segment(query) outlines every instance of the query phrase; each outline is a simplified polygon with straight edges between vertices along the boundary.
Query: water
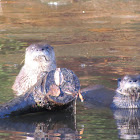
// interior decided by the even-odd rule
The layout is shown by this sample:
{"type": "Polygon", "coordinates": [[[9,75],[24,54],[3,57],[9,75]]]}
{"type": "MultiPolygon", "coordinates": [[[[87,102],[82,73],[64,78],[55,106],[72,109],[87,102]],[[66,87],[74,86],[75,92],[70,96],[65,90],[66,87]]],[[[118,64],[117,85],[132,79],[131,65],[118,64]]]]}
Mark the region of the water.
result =
{"type": "MultiPolygon", "coordinates": [[[[89,85],[94,85],[98,84],[103,85],[108,88],[116,89],[117,85],[116,79],[127,74],[136,74],[140,73],[140,54],[140,39],[140,1],[136,0],[88,0],[38,0],[26,0],[26,2],[22,0],[1,0],[0,3],[0,90],[0,103],[6,102],[14,97],[11,87],[18,72],[23,64],[25,48],[32,43],[43,41],[47,41],[50,45],[54,46],[58,67],[66,67],[74,71],[80,79],[82,89],[83,88],[89,85]]],[[[44,138],[53,140],[66,139],[111,139],[115,140],[120,138],[124,139],[121,134],[123,134],[111,110],[107,108],[103,109],[97,108],[86,108],[83,104],[78,102],[77,107],[77,113],[75,117],[65,113],[65,119],[59,114],[48,115],[44,114],[29,115],[10,120],[3,120],[1,121],[0,139],[23,139],[44,138]],[[31,122],[30,118],[34,118],[31,122]],[[71,121],[64,121],[66,119],[71,121]]],[[[133,138],[138,139],[137,134],[139,130],[135,125],[135,138],[133,134],[133,138]]],[[[133,119],[131,119],[134,125],[139,123],[133,119]]],[[[129,127],[126,125],[121,125],[124,127],[129,127]]],[[[126,118],[123,120],[131,120],[126,118]]],[[[124,138],[129,137],[129,134],[124,138]]]]}

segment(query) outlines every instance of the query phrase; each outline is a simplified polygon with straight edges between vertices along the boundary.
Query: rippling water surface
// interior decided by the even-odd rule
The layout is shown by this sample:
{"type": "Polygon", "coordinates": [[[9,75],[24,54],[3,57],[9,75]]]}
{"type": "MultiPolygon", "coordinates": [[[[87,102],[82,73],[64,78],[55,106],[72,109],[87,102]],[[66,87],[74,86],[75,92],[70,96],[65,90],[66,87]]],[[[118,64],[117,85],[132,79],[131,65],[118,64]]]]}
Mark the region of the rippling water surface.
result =
{"type": "MultiPolygon", "coordinates": [[[[72,70],[76,73],[80,80],[82,87],[99,84],[109,88],[115,89],[117,85],[116,79],[127,74],[136,74],[140,73],[140,25],[140,1],[136,0],[57,0],[25,0],[0,0],[0,103],[6,102],[14,97],[11,87],[17,74],[23,64],[25,48],[32,43],[46,41],[53,46],[55,50],[58,67],[66,67],[72,70]]],[[[35,139],[44,138],[53,140],[66,139],[111,139],[115,140],[121,137],[122,131],[120,132],[115,122],[116,122],[110,109],[89,108],[85,107],[82,103],[78,103],[76,117],[68,114],[50,114],[49,116],[45,114],[39,114],[13,119],[0,120],[0,139],[35,139]],[[34,118],[31,122],[30,118],[34,118]]],[[[133,138],[138,138],[135,131],[133,138]]],[[[133,132],[130,132],[125,138],[130,136],[133,132]]]]}

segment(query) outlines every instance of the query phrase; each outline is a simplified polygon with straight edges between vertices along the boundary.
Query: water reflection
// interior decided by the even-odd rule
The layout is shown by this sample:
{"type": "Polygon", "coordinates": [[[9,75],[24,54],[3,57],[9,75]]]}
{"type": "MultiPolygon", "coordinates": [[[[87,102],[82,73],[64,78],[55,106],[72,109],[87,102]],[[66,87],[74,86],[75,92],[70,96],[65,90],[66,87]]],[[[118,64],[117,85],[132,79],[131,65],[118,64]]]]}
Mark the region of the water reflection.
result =
{"type": "Polygon", "coordinates": [[[118,110],[115,110],[114,113],[114,118],[116,119],[116,123],[118,131],[119,138],[124,139],[140,139],[140,110],[138,109],[122,109],[118,110]]]}
{"type": "MultiPolygon", "coordinates": [[[[97,114],[98,111],[101,116],[102,109],[98,108],[99,111],[92,109],[95,111],[94,114],[96,116],[88,116],[84,119],[81,120],[84,122],[80,122],[81,126],[80,130],[77,127],[76,116],[67,112],[60,113],[56,112],[57,113],[48,112],[50,113],[42,112],[44,113],[31,114],[23,116],[10,118],[2,119],[0,119],[0,138],[4,138],[9,139],[13,136],[18,139],[18,138],[23,139],[21,138],[36,139],[47,139],[56,140],[65,139],[78,140],[83,139],[86,135],[87,139],[94,138],[98,134],[100,134],[99,138],[103,138],[101,137],[103,136],[107,137],[109,133],[110,134],[110,138],[118,139],[113,136],[114,131],[110,131],[114,128],[112,127],[107,125],[107,127],[105,130],[105,120],[110,122],[110,117],[107,119],[104,118],[101,123],[97,114]],[[83,127],[86,120],[89,121],[89,125],[85,124],[86,125],[87,125],[85,128],[83,127]],[[97,117],[97,121],[91,120],[89,118],[96,119],[97,117]],[[100,130],[99,128],[100,124],[102,126],[100,130]],[[7,136],[4,135],[7,134],[7,136]]],[[[120,109],[113,111],[114,117],[116,121],[116,125],[118,130],[118,137],[122,139],[140,139],[140,110],[136,109],[123,109],[119,110],[120,109]]],[[[104,108],[105,111],[103,111],[105,116],[105,112],[108,114],[109,112],[104,108]]],[[[92,114],[92,112],[89,113],[92,114]]]]}
{"type": "MultiPolygon", "coordinates": [[[[50,113],[42,113],[29,115],[12,118],[6,119],[1,119],[0,122],[0,130],[4,130],[8,132],[10,131],[14,133],[15,133],[16,136],[23,136],[27,138],[42,139],[48,139],[55,140],[66,139],[77,140],[81,138],[80,133],[77,129],[76,127],[76,123],[75,116],[70,114],[71,113],[54,113],[48,112],[50,113]]],[[[1,133],[1,137],[2,139],[2,135],[1,133]]],[[[6,138],[8,138],[7,136],[6,138]]]]}

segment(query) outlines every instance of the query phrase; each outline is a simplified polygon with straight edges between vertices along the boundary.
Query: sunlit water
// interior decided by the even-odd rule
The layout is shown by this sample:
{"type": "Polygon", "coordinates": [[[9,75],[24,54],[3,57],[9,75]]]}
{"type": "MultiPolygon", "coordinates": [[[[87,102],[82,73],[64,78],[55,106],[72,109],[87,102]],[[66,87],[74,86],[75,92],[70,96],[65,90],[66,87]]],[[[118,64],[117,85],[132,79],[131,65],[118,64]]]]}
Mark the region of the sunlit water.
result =
{"type": "MultiPolygon", "coordinates": [[[[58,67],[65,67],[71,69],[76,73],[80,80],[82,87],[99,84],[109,88],[115,89],[117,85],[116,79],[127,74],[136,74],[140,73],[140,26],[140,1],[136,0],[66,0],[27,0],[25,1],[21,0],[1,0],[0,3],[0,103],[6,102],[14,97],[11,87],[17,74],[23,64],[25,49],[29,44],[42,41],[46,41],[53,46],[55,50],[58,67]]],[[[113,114],[110,109],[88,108],[81,103],[78,103],[77,108],[77,114],[71,120],[71,115],[64,115],[71,121],[64,121],[60,114],[54,115],[50,115],[45,119],[43,114],[20,118],[16,118],[15,120],[0,120],[0,139],[35,139],[44,138],[53,140],[68,139],[111,139],[115,140],[121,137],[117,128],[113,114]],[[30,117],[34,119],[30,122],[30,117]]]]}

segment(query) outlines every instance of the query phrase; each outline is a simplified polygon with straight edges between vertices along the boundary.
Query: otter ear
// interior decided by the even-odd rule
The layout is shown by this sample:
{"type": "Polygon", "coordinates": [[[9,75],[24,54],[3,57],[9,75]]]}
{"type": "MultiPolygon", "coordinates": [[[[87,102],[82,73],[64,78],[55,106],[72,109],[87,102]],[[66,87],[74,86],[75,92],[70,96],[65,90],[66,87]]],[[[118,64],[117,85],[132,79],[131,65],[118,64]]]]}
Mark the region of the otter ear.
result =
{"type": "Polygon", "coordinates": [[[118,80],[118,87],[120,87],[121,78],[118,78],[117,82],[118,80]]]}

